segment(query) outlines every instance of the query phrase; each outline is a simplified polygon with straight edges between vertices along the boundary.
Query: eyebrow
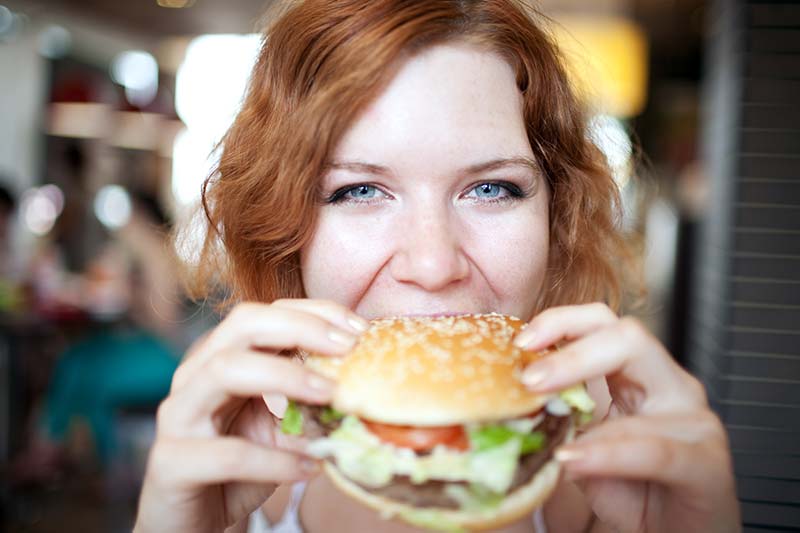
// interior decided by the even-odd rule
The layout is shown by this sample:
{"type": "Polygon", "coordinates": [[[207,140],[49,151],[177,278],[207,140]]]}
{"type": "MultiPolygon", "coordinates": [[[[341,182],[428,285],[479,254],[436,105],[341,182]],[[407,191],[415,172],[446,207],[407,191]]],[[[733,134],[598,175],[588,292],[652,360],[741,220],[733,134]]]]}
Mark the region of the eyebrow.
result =
{"type": "MultiPolygon", "coordinates": [[[[523,157],[512,157],[510,158],[498,158],[464,167],[458,171],[459,175],[474,175],[510,167],[525,167],[536,173],[540,172],[540,167],[533,158],[523,157]]],[[[391,175],[393,171],[388,167],[375,164],[357,161],[346,161],[344,162],[332,162],[327,167],[328,170],[345,170],[357,173],[376,175],[381,176],[391,175]]]]}

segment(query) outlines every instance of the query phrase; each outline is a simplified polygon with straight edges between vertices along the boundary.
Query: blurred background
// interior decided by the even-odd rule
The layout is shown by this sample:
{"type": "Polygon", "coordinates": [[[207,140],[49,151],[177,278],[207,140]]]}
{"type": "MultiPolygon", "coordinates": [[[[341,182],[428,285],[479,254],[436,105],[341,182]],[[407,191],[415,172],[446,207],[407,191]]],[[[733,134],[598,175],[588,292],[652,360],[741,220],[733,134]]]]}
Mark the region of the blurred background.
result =
{"type": "MultiPolygon", "coordinates": [[[[192,250],[174,250],[167,236],[171,227],[189,217],[214,156],[211,152],[236,111],[258,44],[258,29],[268,3],[263,0],[31,0],[0,0],[0,474],[0,529],[11,531],[127,531],[132,525],[145,457],[154,432],[154,414],[184,349],[218,320],[211,308],[187,301],[176,280],[178,258],[192,250]]],[[[626,229],[639,240],[648,289],[647,299],[631,306],[678,359],[706,383],[712,404],[729,429],[746,531],[800,530],[800,97],[800,2],[740,0],[545,0],[539,5],[555,22],[553,28],[575,80],[595,113],[589,132],[606,155],[624,194],[626,229]]]]}

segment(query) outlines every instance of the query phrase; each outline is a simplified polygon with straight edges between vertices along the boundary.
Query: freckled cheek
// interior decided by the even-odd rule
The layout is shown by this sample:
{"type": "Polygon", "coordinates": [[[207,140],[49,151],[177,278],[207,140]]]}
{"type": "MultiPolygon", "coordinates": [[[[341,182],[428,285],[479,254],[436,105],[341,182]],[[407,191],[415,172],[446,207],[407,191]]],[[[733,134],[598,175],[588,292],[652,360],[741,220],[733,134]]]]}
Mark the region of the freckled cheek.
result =
{"type": "Polygon", "coordinates": [[[524,216],[514,216],[500,217],[490,222],[482,220],[480,224],[472,223],[468,229],[468,240],[465,244],[465,249],[500,297],[517,298],[524,294],[526,298],[535,298],[541,288],[546,269],[549,247],[549,231],[547,217],[531,213],[524,216]]]}
{"type": "Polygon", "coordinates": [[[314,236],[301,255],[304,286],[308,297],[330,299],[345,305],[352,306],[365,286],[371,281],[378,270],[386,262],[393,236],[386,233],[389,229],[388,225],[377,219],[365,221],[347,217],[321,216],[314,236]]]}

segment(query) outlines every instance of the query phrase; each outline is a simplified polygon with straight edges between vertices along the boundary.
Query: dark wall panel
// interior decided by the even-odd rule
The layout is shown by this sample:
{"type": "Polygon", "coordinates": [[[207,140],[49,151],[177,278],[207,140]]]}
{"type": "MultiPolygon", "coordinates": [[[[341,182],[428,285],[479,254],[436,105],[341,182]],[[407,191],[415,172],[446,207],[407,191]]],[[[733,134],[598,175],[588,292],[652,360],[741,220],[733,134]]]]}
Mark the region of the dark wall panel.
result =
{"type": "Polygon", "coordinates": [[[706,383],[712,407],[719,413],[729,432],[745,531],[779,531],[800,530],[800,2],[717,0],[710,12],[712,29],[707,50],[702,151],[711,186],[710,202],[699,239],[690,325],[688,356],[690,369],[706,383]]]}

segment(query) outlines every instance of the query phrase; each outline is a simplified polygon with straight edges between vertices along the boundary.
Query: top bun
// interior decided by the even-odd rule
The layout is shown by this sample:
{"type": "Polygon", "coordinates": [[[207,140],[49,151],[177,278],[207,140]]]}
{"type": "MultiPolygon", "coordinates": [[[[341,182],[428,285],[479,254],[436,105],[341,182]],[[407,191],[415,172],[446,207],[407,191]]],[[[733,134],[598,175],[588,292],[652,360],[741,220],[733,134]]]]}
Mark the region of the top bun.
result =
{"type": "Polygon", "coordinates": [[[495,313],[480,315],[384,318],[372,321],[371,326],[348,356],[339,358],[309,355],[304,363],[311,369],[338,382],[332,405],[338,410],[356,415],[372,421],[399,425],[436,426],[505,419],[524,415],[543,407],[548,397],[527,390],[519,380],[520,372],[528,364],[543,354],[523,351],[513,345],[512,340],[525,323],[520,319],[495,313]]]}

